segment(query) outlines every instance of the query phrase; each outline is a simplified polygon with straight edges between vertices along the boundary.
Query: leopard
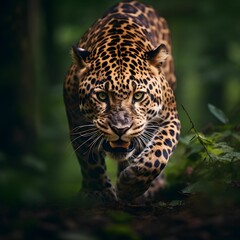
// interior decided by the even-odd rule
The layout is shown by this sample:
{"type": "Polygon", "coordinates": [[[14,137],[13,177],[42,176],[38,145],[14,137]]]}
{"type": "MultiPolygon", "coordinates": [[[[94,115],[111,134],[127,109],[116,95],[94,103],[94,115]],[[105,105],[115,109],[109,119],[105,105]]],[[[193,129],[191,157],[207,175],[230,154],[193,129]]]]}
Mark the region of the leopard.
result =
{"type": "Polygon", "coordinates": [[[68,70],[64,83],[64,99],[69,128],[71,142],[80,165],[82,177],[80,192],[83,196],[105,202],[133,202],[139,199],[146,201],[154,198],[162,187],[162,178],[163,172],[179,140],[181,124],[178,115],[176,100],[174,92],[176,87],[176,80],[173,61],[170,31],[166,20],[161,16],[150,6],[135,0],[130,0],[117,3],[92,25],[75,45],[71,49],[72,63],[68,70]],[[108,175],[106,161],[116,161],[117,167],[116,182],[114,185],[108,175]]]}

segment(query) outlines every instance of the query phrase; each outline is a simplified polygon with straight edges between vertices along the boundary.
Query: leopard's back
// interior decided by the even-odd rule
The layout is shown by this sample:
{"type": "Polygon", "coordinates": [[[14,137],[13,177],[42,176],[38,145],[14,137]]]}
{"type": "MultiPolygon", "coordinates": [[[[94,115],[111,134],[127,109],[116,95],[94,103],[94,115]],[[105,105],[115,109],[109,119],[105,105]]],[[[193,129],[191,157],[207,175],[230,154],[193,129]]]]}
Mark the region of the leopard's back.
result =
{"type": "MultiPolygon", "coordinates": [[[[127,43],[121,45],[129,45],[136,40],[138,42],[139,50],[138,54],[142,53],[144,58],[144,53],[158,47],[160,44],[164,44],[167,48],[169,55],[162,67],[164,70],[166,78],[173,90],[176,88],[176,79],[174,71],[174,63],[172,53],[171,35],[166,20],[162,17],[159,16],[153,8],[137,1],[127,1],[118,4],[111,8],[103,17],[99,19],[91,26],[78,43],[78,47],[84,48],[95,54],[101,55],[104,51],[107,52],[109,47],[114,46],[119,43],[120,39],[111,40],[112,33],[115,31],[117,35],[121,30],[126,31],[126,39],[121,39],[127,43]],[[140,24],[139,36],[130,34],[132,28],[136,27],[137,23],[137,29],[140,24]]],[[[135,28],[134,33],[135,35],[136,30],[135,28]]]]}

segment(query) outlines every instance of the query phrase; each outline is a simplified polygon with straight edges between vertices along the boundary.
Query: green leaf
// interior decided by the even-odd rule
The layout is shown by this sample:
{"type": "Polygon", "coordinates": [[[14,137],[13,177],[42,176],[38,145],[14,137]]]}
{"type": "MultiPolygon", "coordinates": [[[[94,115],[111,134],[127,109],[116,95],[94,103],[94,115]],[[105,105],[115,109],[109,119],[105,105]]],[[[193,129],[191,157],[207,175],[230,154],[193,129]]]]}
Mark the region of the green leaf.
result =
{"type": "Polygon", "coordinates": [[[212,144],[212,142],[210,138],[208,138],[201,133],[198,133],[198,139],[202,141],[202,143],[207,144],[212,144]]]}
{"type": "Polygon", "coordinates": [[[218,108],[211,104],[208,104],[208,108],[211,113],[221,122],[224,124],[226,124],[230,121],[228,119],[222,110],[218,108]]]}

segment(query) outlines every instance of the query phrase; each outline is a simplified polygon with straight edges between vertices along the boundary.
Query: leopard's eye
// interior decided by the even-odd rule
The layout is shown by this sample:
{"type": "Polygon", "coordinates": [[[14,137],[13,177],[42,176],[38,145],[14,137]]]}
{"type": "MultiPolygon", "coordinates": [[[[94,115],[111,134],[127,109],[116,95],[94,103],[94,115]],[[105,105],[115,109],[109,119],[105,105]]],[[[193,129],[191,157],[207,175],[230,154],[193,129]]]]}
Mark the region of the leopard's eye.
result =
{"type": "Polygon", "coordinates": [[[134,101],[141,101],[143,98],[145,94],[145,92],[139,92],[141,91],[134,93],[133,97],[134,101]]]}
{"type": "Polygon", "coordinates": [[[102,92],[97,92],[96,95],[99,101],[106,102],[108,98],[107,92],[106,94],[105,92],[101,91],[102,92]]]}

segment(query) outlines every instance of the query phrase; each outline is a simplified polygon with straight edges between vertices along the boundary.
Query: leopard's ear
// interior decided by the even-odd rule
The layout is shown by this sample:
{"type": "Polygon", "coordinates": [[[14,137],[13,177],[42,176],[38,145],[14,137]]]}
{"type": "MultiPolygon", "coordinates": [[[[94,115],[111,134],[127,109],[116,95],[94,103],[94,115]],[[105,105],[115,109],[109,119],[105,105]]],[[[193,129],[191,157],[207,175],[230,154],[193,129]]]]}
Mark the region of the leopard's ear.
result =
{"type": "Polygon", "coordinates": [[[152,65],[158,68],[163,64],[168,56],[168,54],[167,47],[163,44],[162,44],[155,49],[146,53],[146,59],[149,60],[152,65]]]}
{"type": "Polygon", "coordinates": [[[72,46],[72,54],[74,62],[81,68],[87,67],[86,66],[86,60],[89,56],[90,54],[91,53],[86,50],[82,48],[80,48],[76,46],[72,46]]]}

